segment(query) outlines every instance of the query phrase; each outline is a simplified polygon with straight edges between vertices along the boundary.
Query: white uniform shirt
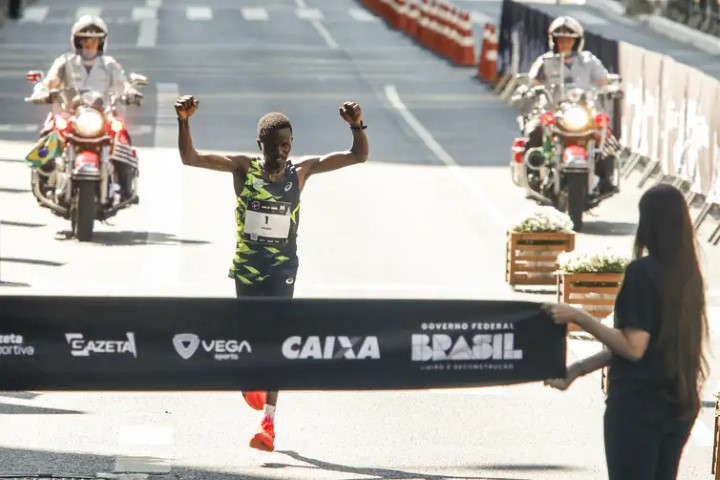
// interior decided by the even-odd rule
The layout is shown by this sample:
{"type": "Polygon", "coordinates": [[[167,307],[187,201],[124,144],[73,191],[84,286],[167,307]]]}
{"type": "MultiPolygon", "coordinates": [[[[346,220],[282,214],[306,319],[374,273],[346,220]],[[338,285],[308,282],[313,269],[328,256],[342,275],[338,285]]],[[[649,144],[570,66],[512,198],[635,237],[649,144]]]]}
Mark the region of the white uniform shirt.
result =
{"type": "Polygon", "coordinates": [[[539,57],[533,64],[529,73],[530,78],[540,81],[547,89],[552,85],[559,85],[561,80],[561,72],[564,67],[565,83],[566,85],[570,83],[579,88],[586,90],[592,88],[597,88],[599,81],[607,78],[608,72],[601,62],[595,55],[588,51],[573,52],[572,57],[572,63],[563,65],[558,57],[555,57],[553,53],[549,52],[539,57]]]}
{"type": "MultiPolygon", "coordinates": [[[[53,63],[49,70],[44,83],[56,78],[61,81],[60,88],[74,88],[77,93],[87,90],[91,90],[103,94],[106,102],[110,101],[109,94],[122,95],[125,90],[125,84],[127,77],[122,67],[113,57],[106,55],[98,55],[94,64],[89,70],[85,67],[81,56],[73,52],[59,56],[53,63]]],[[[54,105],[53,110],[59,109],[58,105],[54,105]]]]}

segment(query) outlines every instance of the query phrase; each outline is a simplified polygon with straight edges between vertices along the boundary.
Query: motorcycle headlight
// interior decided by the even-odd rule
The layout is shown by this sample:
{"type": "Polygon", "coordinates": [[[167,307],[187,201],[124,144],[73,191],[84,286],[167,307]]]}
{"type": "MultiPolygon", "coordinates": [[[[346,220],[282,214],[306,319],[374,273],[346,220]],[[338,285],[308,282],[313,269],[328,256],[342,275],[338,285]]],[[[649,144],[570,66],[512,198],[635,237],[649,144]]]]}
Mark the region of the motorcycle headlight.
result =
{"type": "Polygon", "coordinates": [[[570,130],[579,131],[587,129],[592,124],[592,119],[585,109],[577,107],[572,107],[565,111],[562,116],[562,122],[564,126],[570,130]]]}
{"type": "Polygon", "coordinates": [[[99,112],[95,110],[82,110],[76,118],[74,124],[74,128],[78,134],[88,137],[98,136],[103,132],[104,122],[105,124],[104,116],[99,112]]]}

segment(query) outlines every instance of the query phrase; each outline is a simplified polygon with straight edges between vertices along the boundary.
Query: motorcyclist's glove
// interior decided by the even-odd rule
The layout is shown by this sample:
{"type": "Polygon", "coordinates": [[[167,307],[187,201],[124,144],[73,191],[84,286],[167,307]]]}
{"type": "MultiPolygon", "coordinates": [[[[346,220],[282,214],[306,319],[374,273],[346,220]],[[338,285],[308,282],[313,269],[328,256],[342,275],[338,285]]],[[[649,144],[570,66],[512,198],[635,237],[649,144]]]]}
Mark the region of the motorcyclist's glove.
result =
{"type": "Polygon", "coordinates": [[[128,104],[140,106],[144,97],[144,95],[140,92],[134,88],[130,88],[126,94],[128,104]]]}

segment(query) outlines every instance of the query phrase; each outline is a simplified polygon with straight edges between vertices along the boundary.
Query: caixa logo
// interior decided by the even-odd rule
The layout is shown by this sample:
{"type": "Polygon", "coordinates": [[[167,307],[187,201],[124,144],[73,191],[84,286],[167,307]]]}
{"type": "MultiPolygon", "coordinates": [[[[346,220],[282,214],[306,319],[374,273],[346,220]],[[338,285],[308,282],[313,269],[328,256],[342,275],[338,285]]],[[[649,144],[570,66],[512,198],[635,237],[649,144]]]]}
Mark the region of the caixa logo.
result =
{"type": "Polygon", "coordinates": [[[244,352],[251,353],[252,351],[251,345],[245,340],[240,341],[236,340],[214,339],[216,340],[202,340],[198,335],[191,333],[182,333],[174,336],[173,340],[173,344],[178,355],[186,360],[190,359],[196,352],[201,345],[206,353],[213,353],[216,360],[239,360],[239,354],[244,352]]]}
{"type": "Polygon", "coordinates": [[[361,337],[331,336],[322,337],[318,336],[310,336],[305,338],[301,336],[293,336],[286,339],[281,347],[284,357],[292,360],[305,359],[319,359],[323,360],[344,359],[356,360],[369,359],[380,359],[381,355],[378,340],[376,336],[361,337]]]}
{"type": "Polygon", "coordinates": [[[514,333],[501,333],[499,334],[475,334],[469,340],[463,335],[452,336],[445,334],[412,334],[412,342],[411,357],[412,361],[450,361],[495,360],[522,360],[524,351],[514,348],[514,333]]]}
{"type": "Polygon", "coordinates": [[[137,351],[134,332],[126,332],[127,340],[85,340],[83,333],[66,333],[66,339],[71,348],[71,355],[81,357],[87,357],[91,354],[117,354],[130,353],[133,357],[137,358],[137,351]]]}

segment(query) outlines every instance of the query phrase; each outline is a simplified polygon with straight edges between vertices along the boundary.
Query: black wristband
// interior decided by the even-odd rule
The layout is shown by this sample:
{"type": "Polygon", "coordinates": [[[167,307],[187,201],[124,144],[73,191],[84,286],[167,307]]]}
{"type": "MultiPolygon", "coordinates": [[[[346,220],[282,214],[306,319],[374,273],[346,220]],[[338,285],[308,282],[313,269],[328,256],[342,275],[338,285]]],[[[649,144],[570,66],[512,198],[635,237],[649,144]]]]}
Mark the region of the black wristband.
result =
{"type": "Polygon", "coordinates": [[[352,126],[351,124],[350,129],[353,130],[364,130],[368,127],[362,121],[360,126],[352,126]]]}

